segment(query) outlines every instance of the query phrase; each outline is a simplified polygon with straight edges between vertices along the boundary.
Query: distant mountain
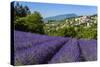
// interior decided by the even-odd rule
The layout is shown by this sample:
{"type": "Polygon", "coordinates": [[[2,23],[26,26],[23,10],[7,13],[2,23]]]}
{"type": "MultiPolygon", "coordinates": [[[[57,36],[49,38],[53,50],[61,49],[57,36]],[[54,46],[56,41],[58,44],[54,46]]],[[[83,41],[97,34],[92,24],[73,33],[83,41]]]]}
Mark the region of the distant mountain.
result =
{"type": "Polygon", "coordinates": [[[67,19],[65,18],[77,17],[77,15],[72,13],[73,14],[64,14],[55,16],[49,17],[43,19],[45,23],[46,22],[49,20],[56,20],[57,21],[67,19]]]}

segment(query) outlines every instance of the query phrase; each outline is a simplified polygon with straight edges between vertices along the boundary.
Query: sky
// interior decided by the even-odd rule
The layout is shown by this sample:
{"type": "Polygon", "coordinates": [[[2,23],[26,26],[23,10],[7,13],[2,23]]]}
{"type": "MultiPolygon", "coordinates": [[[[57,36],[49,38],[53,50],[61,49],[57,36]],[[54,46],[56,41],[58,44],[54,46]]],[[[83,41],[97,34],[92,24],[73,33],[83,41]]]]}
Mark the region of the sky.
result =
{"type": "Polygon", "coordinates": [[[21,5],[26,6],[24,5],[28,6],[31,12],[37,11],[40,12],[40,13],[42,16],[44,18],[53,16],[65,14],[69,14],[73,13],[79,15],[79,16],[82,15],[90,15],[98,13],[97,12],[97,7],[96,6],[92,6],[80,5],[64,4],[57,4],[47,3],[43,3],[29,2],[21,2],[20,0],[19,4],[23,4],[21,5]]]}

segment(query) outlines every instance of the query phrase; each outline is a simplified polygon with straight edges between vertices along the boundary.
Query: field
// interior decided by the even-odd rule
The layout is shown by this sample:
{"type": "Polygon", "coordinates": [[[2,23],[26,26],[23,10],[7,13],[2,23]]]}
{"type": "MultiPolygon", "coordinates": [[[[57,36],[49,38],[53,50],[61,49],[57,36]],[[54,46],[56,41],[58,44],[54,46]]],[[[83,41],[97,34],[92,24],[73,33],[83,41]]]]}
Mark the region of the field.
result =
{"type": "Polygon", "coordinates": [[[19,31],[14,31],[14,45],[15,45],[14,47],[15,51],[14,49],[15,64],[13,65],[28,65],[39,64],[58,63],[73,62],[91,61],[96,61],[97,59],[97,44],[96,40],[92,39],[94,40],[88,40],[78,39],[65,37],[61,37],[51,36],[41,35],[30,33],[23,32],[19,31]]]}

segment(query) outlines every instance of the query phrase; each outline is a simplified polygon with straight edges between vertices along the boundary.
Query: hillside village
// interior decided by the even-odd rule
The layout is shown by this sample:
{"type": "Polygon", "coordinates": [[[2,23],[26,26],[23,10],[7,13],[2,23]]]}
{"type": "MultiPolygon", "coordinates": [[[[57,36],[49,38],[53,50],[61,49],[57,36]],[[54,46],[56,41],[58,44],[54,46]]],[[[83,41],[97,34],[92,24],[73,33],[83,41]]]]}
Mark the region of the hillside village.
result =
{"type": "Polygon", "coordinates": [[[49,29],[54,28],[57,30],[57,29],[71,26],[81,26],[85,28],[90,27],[93,25],[97,25],[97,15],[92,15],[94,16],[81,16],[74,18],[69,18],[64,20],[66,21],[57,23],[56,22],[54,23],[55,22],[45,24],[45,27],[49,29]]]}
{"type": "Polygon", "coordinates": [[[93,28],[92,30],[93,30],[97,31],[96,26],[97,28],[97,15],[93,15],[89,16],[83,16],[68,18],[66,19],[61,21],[57,21],[53,22],[55,21],[47,23],[46,23],[44,28],[46,33],[55,32],[61,30],[59,29],[64,29],[66,26],[68,28],[73,27],[74,29],[75,30],[76,30],[81,27],[82,28],[86,29],[93,28]]]}

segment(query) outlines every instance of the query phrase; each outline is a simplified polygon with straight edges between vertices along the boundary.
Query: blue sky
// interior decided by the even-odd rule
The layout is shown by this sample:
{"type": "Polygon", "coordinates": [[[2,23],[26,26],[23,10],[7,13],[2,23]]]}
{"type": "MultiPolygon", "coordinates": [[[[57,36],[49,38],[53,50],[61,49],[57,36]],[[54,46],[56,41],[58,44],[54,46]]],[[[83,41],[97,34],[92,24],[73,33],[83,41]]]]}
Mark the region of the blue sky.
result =
{"type": "Polygon", "coordinates": [[[78,5],[64,4],[57,4],[43,3],[29,2],[18,2],[21,4],[25,6],[26,4],[28,6],[31,11],[32,12],[37,11],[41,13],[42,17],[46,18],[47,17],[54,16],[62,14],[69,14],[74,13],[78,15],[90,15],[98,13],[97,12],[97,7],[95,6],[88,6],[78,5]]]}

